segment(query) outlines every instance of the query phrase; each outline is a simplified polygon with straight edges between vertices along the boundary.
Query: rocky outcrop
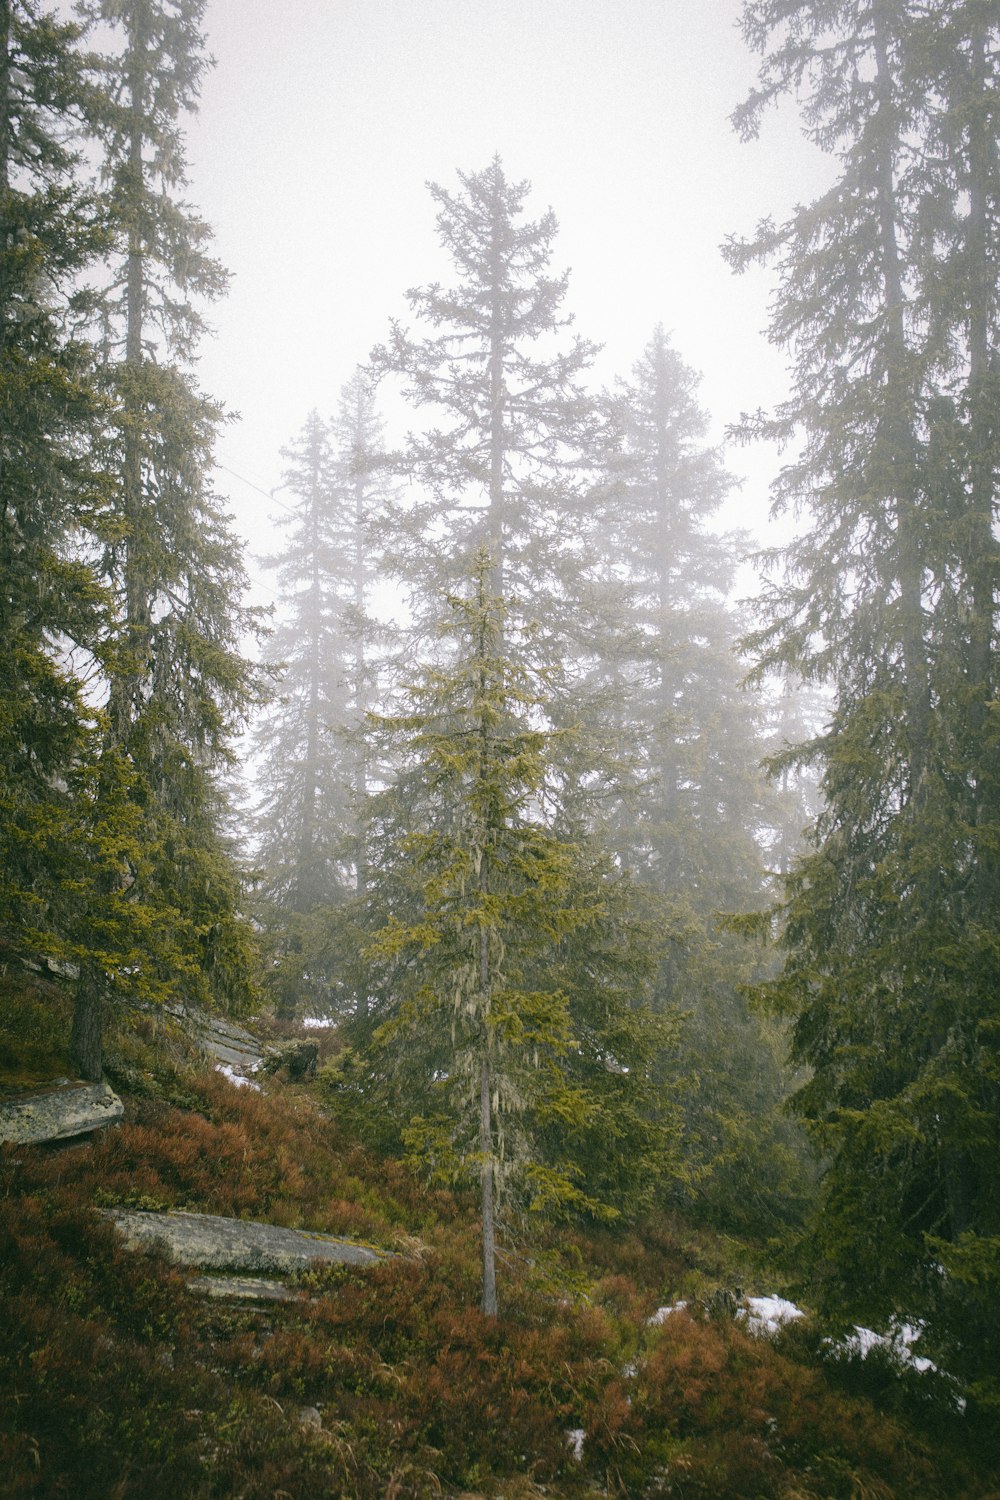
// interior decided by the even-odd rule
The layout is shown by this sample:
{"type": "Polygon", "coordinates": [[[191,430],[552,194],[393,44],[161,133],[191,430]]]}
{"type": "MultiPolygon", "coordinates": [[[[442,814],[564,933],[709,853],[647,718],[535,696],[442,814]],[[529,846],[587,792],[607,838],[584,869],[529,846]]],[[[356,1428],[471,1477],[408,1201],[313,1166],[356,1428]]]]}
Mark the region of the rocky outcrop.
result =
{"type": "Polygon", "coordinates": [[[245,1076],[251,1075],[259,1069],[271,1050],[243,1027],[191,1007],[175,1006],[167,1009],[178,1018],[203,1052],[214,1061],[245,1076]]]}
{"type": "Polygon", "coordinates": [[[66,1081],[54,1087],[0,1101],[0,1141],[21,1144],[33,1144],[70,1139],[102,1128],[121,1119],[124,1111],[121,1099],[105,1084],[86,1084],[66,1081]]]}
{"type": "Polygon", "coordinates": [[[386,1257],[383,1253],[328,1235],[212,1215],[175,1211],[164,1213],[120,1209],[107,1211],[107,1215],[133,1248],[159,1250],[180,1264],[218,1271],[288,1274],[306,1267],[313,1261],[349,1263],[357,1266],[375,1264],[386,1257]]]}

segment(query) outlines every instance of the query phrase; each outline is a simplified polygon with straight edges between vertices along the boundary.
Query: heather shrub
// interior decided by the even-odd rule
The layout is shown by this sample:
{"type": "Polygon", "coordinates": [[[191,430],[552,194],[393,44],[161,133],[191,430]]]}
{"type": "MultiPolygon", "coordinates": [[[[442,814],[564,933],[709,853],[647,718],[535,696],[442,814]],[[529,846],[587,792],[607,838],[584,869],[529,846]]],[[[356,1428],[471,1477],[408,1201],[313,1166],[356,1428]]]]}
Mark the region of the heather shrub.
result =
{"type": "Polygon", "coordinates": [[[66,1181],[79,1200],[148,1207],[175,1207],[269,1221],[383,1243],[452,1207],[448,1194],[425,1195],[398,1163],[374,1161],[356,1142],[347,1141],[307,1103],[235,1089],[223,1077],[209,1072],[189,1079],[206,1113],[183,1110],[152,1096],[130,1101],[125,1123],[103,1134],[70,1169],[57,1157],[36,1159],[31,1169],[38,1183],[53,1185],[66,1181]]]}
{"type": "Polygon", "coordinates": [[[508,1248],[499,1320],[479,1313],[479,1240],[469,1202],[425,1190],[396,1162],[372,1155],[316,1109],[304,1089],[278,1086],[262,1096],[207,1072],[177,1074],[199,1109],[182,1109],[153,1093],[129,1100],[126,1123],[93,1142],[60,1150],[0,1150],[0,1383],[18,1397],[0,1408],[0,1494],[155,1500],[349,1496],[362,1500],[455,1495],[577,1497],[586,1494],[721,1500],[987,1500],[994,1482],[984,1460],[978,1474],[946,1431],[933,1452],[902,1406],[892,1414],[847,1389],[845,1372],[822,1368],[815,1330],[794,1326],[776,1342],[753,1337],[733,1318],[704,1316],[697,1298],[753,1270],[754,1255],[663,1217],[627,1231],[544,1232],[508,1248]],[[182,1206],[332,1230],[406,1251],[364,1272],[345,1266],[315,1266],[299,1276],[295,1300],[253,1307],[203,1300],[189,1290],[185,1273],[154,1256],[131,1253],[93,1207],[95,1202],[182,1206]],[[688,1294],[691,1310],[650,1326],[653,1308],[688,1294]],[[296,1415],[303,1406],[319,1410],[322,1427],[305,1427],[296,1415]],[[566,1436],[584,1432],[579,1458],[566,1436]]]}

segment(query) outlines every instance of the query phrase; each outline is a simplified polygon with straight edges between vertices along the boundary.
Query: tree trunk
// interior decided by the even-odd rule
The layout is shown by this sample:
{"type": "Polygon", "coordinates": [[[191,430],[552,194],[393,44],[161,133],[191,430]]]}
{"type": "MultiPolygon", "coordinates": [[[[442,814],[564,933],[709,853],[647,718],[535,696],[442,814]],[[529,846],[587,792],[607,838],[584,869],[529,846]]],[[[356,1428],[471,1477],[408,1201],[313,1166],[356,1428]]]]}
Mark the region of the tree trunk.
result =
{"type": "MultiPolygon", "coordinates": [[[[367,667],[365,644],[366,566],[365,533],[365,482],[360,466],[354,475],[354,520],[355,542],[354,573],[354,601],[357,617],[355,659],[355,705],[357,721],[355,791],[357,813],[356,886],[357,895],[362,898],[366,895],[368,882],[368,867],[366,833],[366,809],[368,769],[365,723],[368,710],[367,667]]],[[[360,449],[355,456],[359,466],[363,461],[360,449]]],[[[358,432],[361,428],[360,396],[359,397],[358,432]]]]}
{"type": "Polygon", "coordinates": [[[882,0],[873,0],[877,104],[876,186],[882,268],[887,320],[885,411],[880,425],[884,472],[876,477],[885,483],[885,498],[894,508],[897,548],[896,571],[900,597],[900,633],[908,727],[911,800],[919,802],[929,758],[930,699],[923,619],[923,562],[916,503],[917,490],[912,381],[907,372],[908,354],[904,312],[904,292],[898,239],[892,142],[895,138],[894,107],[888,49],[888,31],[882,0]]]}
{"type": "Polygon", "coordinates": [[[666,409],[668,395],[662,330],[657,329],[655,350],[656,491],[655,500],[658,521],[657,532],[658,557],[657,562],[658,588],[656,637],[658,684],[659,738],[658,767],[661,779],[659,794],[661,825],[657,851],[661,859],[660,878],[664,878],[670,851],[663,836],[664,826],[675,809],[679,779],[673,727],[674,696],[676,685],[668,666],[669,645],[667,623],[671,605],[672,575],[676,566],[671,476],[678,456],[671,452],[671,440],[666,409]]]}
{"type": "MultiPolygon", "coordinates": [[[[494,1153],[493,1144],[489,1017],[491,984],[489,938],[485,909],[482,911],[479,931],[478,978],[482,1008],[482,1053],[480,1071],[480,1172],[483,1270],[482,1311],[488,1318],[497,1316],[496,1265],[496,1236],[494,1190],[494,1153]]],[[[486,659],[486,607],[484,580],[480,574],[478,593],[480,620],[477,648],[481,665],[486,659]]],[[[488,777],[489,749],[489,730],[484,714],[479,723],[480,749],[480,775],[484,780],[488,777]]],[[[488,895],[490,874],[488,849],[480,847],[478,886],[481,899],[488,895]]],[[[484,697],[486,692],[485,668],[480,666],[480,690],[484,697]]],[[[485,843],[491,831],[488,827],[483,830],[485,843]]]]}
{"type": "MultiPolygon", "coordinates": [[[[488,1054],[484,1053],[481,1065],[480,1094],[480,1151],[482,1159],[480,1170],[483,1274],[481,1307],[485,1317],[497,1316],[495,1209],[494,1205],[491,1080],[488,1054]]],[[[482,940],[485,944],[486,936],[484,932],[482,940]]]]}
{"type": "Polygon", "coordinates": [[[146,39],[143,7],[133,7],[127,30],[129,114],[128,192],[131,200],[126,273],[125,367],[129,375],[125,398],[126,418],[123,431],[122,506],[126,527],[124,543],[125,650],[112,672],[108,706],[111,740],[119,749],[128,745],[142,696],[142,677],[147,668],[148,644],[151,610],[148,580],[143,576],[139,538],[143,509],[142,435],[134,385],[143,366],[145,246],[142,231],[145,172],[143,156],[146,97],[146,39]]]}
{"type": "Polygon", "coordinates": [[[89,1082],[100,1082],[103,1078],[104,979],[97,967],[91,960],[84,960],[81,965],[76,991],[70,1043],[71,1054],[80,1076],[89,1082]]]}
{"type": "MultiPolygon", "coordinates": [[[[128,755],[142,694],[142,678],[147,666],[151,605],[149,585],[140,565],[138,539],[143,509],[142,439],[134,386],[143,365],[144,281],[145,248],[142,231],[142,209],[145,174],[143,151],[145,129],[147,46],[144,6],[133,6],[128,23],[129,160],[128,179],[131,207],[126,274],[125,364],[128,376],[125,399],[126,418],[123,431],[122,510],[126,522],[123,571],[125,602],[124,650],[112,666],[108,700],[108,717],[97,796],[101,803],[107,794],[108,763],[118,752],[128,755]]],[[[84,961],[76,988],[70,1050],[83,1077],[98,1082],[103,1076],[103,1037],[107,982],[95,963],[84,961]]]]}
{"type": "Polygon", "coordinates": [[[313,431],[310,461],[309,540],[311,554],[310,605],[310,666],[306,756],[303,768],[303,795],[298,860],[293,907],[298,914],[307,914],[320,898],[315,866],[320,726],[322,600],[321,596],[319,507],[320,503],[319,432],[313,431]]]}
{"type": "MultiPolygon", "coordinates": [[[[969,204],[965,240],[968,274],[968,378],[966,419],[968,424],[968,523],[965,564],[966,585],[971,596],[967,662],[968,714],[965,735],[966,771],[973,801],[972,817],[979,834],[975,850],[975,876],[971,892],[972,921],[995,929],[998,862],[994,846],[998,788],[995,735],[988,722],[995,674],[995,606],[999,551],[993,529],[995,499],[994,456],[997,419],[991,394],[990,345],[993,322],[994,279],[990,264],[988,215],[993,149],[986,72],[986,28],[982,13],[974,19],[970,37],[969,95],[961,97],[968,128],[968,182],[969,204]]],[[[975,1227],[977,1161],[973,1152],[953,1146],[943,1162],[952,1239],[975,1227]]],[[[979,1045],[974,1024],[966,1015],[958,1014],[952,1032],[963,1047],[965,1062],[970,1064],[979,1045]]],[[[987,990],[995,984],[996,966],[979,958],[975,977],[987,990]]],[[[970,1012],[975,1016],[976,1006],[970,994],[970,1012]]]]}
{"type": "MultiPolygon", "coordinates": [[[[0,0],[0,255],[12,249],[15,226],[12,221],[9,185],[10,129],[9,108],[11,23],[10,0],[0,0]]],[[[0,317],[4,331],[9,327],[7,316],[8,279],[6,269],[0,279],[0,317]]],[[[0,523],[5,523],[8,501],[7,497],[0,488],[0,523]]],[[[4,479],[3,456],[0,452],[0,482],[4,479]]]]}
{"type": "Polygon", "coordinates": [[[490,342],[489,378],[490,382],[490,483],[488,519],[491,568],[490,587],[494,596],[503,597],[504,588],[504,462],[505,452],[504,409],[505,391],[503,357],[504,352],[503,299],[501,276],[503,258],[500,237],[505,220],[501,196],[502,178],[497,162],[493,167],[496,175],[492,241],[490,255],[491,285],[490,342]]]}

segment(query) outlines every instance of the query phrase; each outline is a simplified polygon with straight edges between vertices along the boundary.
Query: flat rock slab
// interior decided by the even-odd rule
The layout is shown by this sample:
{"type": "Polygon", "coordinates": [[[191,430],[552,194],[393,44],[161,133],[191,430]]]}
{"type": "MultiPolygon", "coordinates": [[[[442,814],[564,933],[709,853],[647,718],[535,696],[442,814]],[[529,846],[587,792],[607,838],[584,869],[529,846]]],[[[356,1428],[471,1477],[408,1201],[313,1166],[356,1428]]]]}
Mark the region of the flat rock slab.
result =
{"type": "Polygon", "coordinates": [[[157,1249],[181,1264],[222,1271],[227,1270],[287,1274],[317,1261],[372,1265],[386,1258],[385,1254],[328,1235],[212,1215],[174,1211],[166,1213],[126,1210],[107,1210],[107,1215],[134,1248],[157,1249]]]}
{"type": "Polygon", "coordinates": [[[122,1101],[106,1084],[67,1083],[52,1089],[37,1092],[0,1102],[0,1141],[22,1144],[35,1144],[72,1138],[104,1127],[121,1119],[124,1112],[122,1101]]]}
{"type": "Polygon", "coordinates": [[[167,1007],[185,1026],[203,1052],[215,1062],[224,1064],[246,1075],[251,1075],[259,1068],[272,1049],[258,1039],[244,1027],[194,1008],[179,1006],[167,1007]]]}
{"type": "Polygon", "coordinates": [[[281,1282],[271,1279],[242,1276],[230,1277],[206,1275],[190,1279],[188,1285],[191,1290],[214,1299],[244,1302],[291,1301],[297,1300],[298,1293],[281,1282]]]}
{"type": "Polygon", "coordinates": [[[198,1044],[202,1051],[216,1061],[247,1072],[255,1072],[264,1060],[264,1056],[258,1049],[257,1051],[234,1047],[210,1037],[201,1035],[198,1044]]]}

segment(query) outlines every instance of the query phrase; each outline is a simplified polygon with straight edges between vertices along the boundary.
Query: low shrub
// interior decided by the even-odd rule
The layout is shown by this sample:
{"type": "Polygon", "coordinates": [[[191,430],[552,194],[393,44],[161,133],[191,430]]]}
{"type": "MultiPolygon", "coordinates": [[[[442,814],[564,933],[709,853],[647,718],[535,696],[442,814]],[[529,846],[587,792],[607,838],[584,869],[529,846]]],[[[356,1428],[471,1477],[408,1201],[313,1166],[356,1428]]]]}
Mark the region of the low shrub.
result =
{"type": "Polygon", "coordinates": [[[987,1500],[996,1482],[985,1463],[977,1473],[946,1432],[931,1445],[902,1409],[892,1414],[836,1385],[801,1327],[774,1342],[751,1336],[737,1319],[692,1308],[650,1325],[651,1310],[683,1293],[729,1283],[752,1265],[742,1250],[663,1220],[626,1233],[575,1231],[503,1263],[501,1319],[487,1321],[479,1311],[479,1243],[471,1206],[444,1193],[427,1193],[400,1165],[367,1152],[320,1112],[300,1089],[238,1090],[218,1074],[177,1074],[199,1108],[185,1110],[151,1094],[129,1101],[126,1123],[89,1144],[58,1150],[0,1150],[0,1384],[12,1397],[0,1408],[0,1495],[203,1500],[408,1497],[547,1493],[551,1500],[599,1492],[645,1500],[987,1500]],[[181,1271],[152,1256],[130,1252],[94,1209],[95,1201],[177,1206],[304,1225],[406,1249],[369,1270],[317,1265],[298,1277],[298,1298],[254,1308],[198,1299],[181,1271]],[[554,1269],[560,1253],[567,1270],[562,1293],[554,1269]],[[319,1411],[321,1426],[299,1420],[306,1407],[319,1411]]]}

